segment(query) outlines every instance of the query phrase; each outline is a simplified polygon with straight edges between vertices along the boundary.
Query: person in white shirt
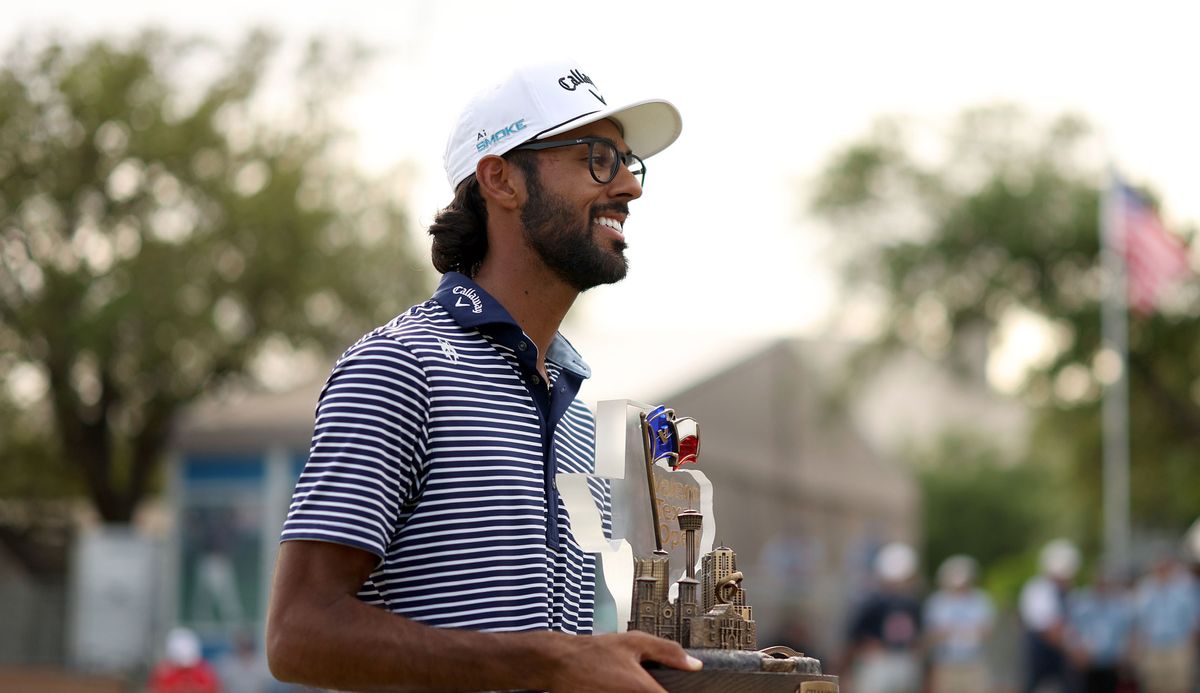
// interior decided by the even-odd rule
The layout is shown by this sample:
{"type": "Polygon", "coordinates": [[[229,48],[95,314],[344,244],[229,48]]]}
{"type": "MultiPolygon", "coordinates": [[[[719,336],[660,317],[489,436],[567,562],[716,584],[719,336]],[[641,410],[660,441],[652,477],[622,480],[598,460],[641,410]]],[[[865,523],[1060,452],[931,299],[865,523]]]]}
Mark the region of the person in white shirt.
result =
{"type": "Polygon", "coordinates": [[[1040,555],[1040,573],[1026,582],[1022,589],[1019,600],[1019,611],[1025,632],[1026,668],[1025,692],[1031,693],[1046,685],[1054,686],[1058,691],[1068,688],[1069,670],[1065,647],[1065,637],[1067,621],[1066,598],[1079,567],[1080,561],[1079,550],[1067,539],[1055,539],[1044,546],[1040,555]]]}

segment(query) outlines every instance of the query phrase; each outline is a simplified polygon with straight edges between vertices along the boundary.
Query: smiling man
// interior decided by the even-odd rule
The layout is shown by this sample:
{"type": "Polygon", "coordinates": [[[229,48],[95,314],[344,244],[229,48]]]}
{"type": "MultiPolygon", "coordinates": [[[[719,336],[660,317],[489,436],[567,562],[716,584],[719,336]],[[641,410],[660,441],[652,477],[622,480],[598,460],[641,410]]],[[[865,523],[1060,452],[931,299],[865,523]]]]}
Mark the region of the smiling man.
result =
{"type": "MultiPolygon", "coordinates": [[[[627,271],[625,229],[630,203],[642,196],[646,158],[669,146],[680,134],[681,120],[675,107],[661,99],[611,107],[592,78],[572,61],[516,70],[505,82],[481,93],[465,107],[450,135],[444,165],[455,196],[431,227],[433,265],[445,275],[433,297],[363,337],[338,360],[320,397],[310,458],[297,484],[283,533],[268,617],[268,658],[279,679],[341,690],[465,690],[504,689],[661,691],[640,664],[646,660],[689,670],[700,666],[675,644],[640,632],[591,636],[597,565],[577,544],[555,482],[557,473],[594,471],[594,420],[576,396],[590,370],[557,329],[581,291],[622,279],[627,271]]],[[[595,499],[610,526],[605,489],[594,486],[595,499]]]]}

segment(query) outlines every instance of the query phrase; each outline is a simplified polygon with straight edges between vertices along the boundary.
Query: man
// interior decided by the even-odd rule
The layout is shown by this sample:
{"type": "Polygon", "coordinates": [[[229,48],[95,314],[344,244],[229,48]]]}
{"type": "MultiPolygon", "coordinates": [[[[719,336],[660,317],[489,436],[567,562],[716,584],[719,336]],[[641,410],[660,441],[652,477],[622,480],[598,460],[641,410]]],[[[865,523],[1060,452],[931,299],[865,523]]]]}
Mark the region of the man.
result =
{"type": "Polygon", "coordinates": [[[557,329],[580,292],[622,279],[626,270],[624,231],[629,203],[641,196],[645,158],[672,144],[682,128],[677,110],[664,100],[610,107],[594,80],[572,62],[518,69],[507,81],[478,95],[463,111],[449,139],[444,165],[456,197],[432,224],[434,266],[445,274],[435,296],[365,336],[339,359],[319,400],[312,450],[285,524],[268,617],[268,654],[272,670],[281,679],[335,689],[460,690],[530,688],[552,690],[661,690],[640,664],[648,660],[683,669],[700,668],[678,645],[639,632],[591,636],[595,563],[576,543],[555,483],[555,473],[593,471],[594,421],[575,396],[589,369],[557,329]]]}
{"type": "Polygon", "coordinates": [[[878,586],[855,611],[850,620],[849,645],[843,670],[853,682],[853,690],[863,693],[916,693],[921,689],[920,652],[921,639],[920,604],[914,595],[918,564],[917,552],[904,542],[891,542],[883,547],[875,557],[874,566],[878,586]]]}
{"type": "Polygon", "coordinates": [[[1148,693],[1193,693],[1196,685],[1196,647],[1200,634],[1200,603],[1193,577],[1184,568],[1171,548],[1159,546],[1150,570],[1137,585],[1134,596],[1135,657],[1142,689],[1148,693]]]}
{"type": "Polygon", "coordinates": [[[218,693],[221,688],[219,679],[213,668],[203,657],[199,638],[192,630],[182,627],[175,627],[167,635],[164,659],[155,666],[150,675],[146,688],[149,693],[218,693]]]}
{"type": "Polygon", "coordinates": [[[1066,651],[1077,669],[1081,679],[1076,689],[1084,693],[1115,693],[1120,690],[1124,672],[1130,659],[1130,648],[1133,620],[1131,604],[1119,570],[1101,565],[1096,569],[1092,585],[1075,590],[1069,597],[1066,651]]]}
{"type": "Polygon", "coordinates": [[[1030,693],[1041,690],[1066,690],[1070,687],[1068,661],[1066,656],[1067,596],[1079,567],[1080,559],[1078,549],[1067,539],[1055,539],[1045,545],[1039,555],[1040,574],[1031,578],[1023,585],[1019,598],[1019,612],[1025,633],[1026,673],[1025,692],[1030,693]]]}
{"type": "Polygon", "coordinates": [[[985,592],[977,587],[978,563],[971,557],[964,554],[949,556],[939,567],[937,574],[938,590],[931,594],[924,607],[923,615],[927,641],[930,646],[930,690],[934,693],[983,693],[991,688],[986,658],[985,644],[994,622],[994,606],[985,592]]]}

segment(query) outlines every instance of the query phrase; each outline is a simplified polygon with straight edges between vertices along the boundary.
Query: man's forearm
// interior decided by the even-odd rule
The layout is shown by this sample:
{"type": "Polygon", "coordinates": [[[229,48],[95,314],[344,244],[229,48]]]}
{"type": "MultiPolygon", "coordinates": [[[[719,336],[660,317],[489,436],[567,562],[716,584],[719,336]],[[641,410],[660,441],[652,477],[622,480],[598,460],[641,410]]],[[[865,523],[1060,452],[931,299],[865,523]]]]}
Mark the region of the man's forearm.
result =
{"type": "Polygon", "coordinates": [[[655,661],[671,667],[694,670],[701,664],[688,656],[678,644],[640,632],[578,637],[556,632],[496,633],[434,628],[360,601],[355,595],[378,559],[364,551],[325,542],[291,541],[281,545],[271,596],[267,625],[267,654],[272,673],[281,680],[334,689],[363,691],[540,689],[554,691],[663,691],[641,665],[642,661],[655,661]]]}
{"type": "Polygon", "coordinates": [[[281,680],[341,690],[372,691],[432,690],[458,691],[516,688],[548,688],[555,663],[563,659],[566,635],[548,632],[520,633],[490,633],[429,627],[345,596],[330,604],[311,608],[276,605],[268,622],[267,649],[272,673],[281,680]]]}

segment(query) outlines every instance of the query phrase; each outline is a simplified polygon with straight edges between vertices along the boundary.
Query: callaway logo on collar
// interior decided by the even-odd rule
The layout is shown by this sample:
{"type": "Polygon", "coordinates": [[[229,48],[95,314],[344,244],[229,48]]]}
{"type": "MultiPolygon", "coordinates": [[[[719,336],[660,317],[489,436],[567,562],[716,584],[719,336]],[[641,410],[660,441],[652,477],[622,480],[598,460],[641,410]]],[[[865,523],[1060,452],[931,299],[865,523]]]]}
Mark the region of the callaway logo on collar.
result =
{"type": "Polygon", "coordinates": [[[483,310],[482,302],[477,291],[473,288],[457,285],[452,288],[451,293],[457,296],[455,303],[455,307],[464,308],[471,305],[471,312],[475,314],[481,314],[483,310]]]}

